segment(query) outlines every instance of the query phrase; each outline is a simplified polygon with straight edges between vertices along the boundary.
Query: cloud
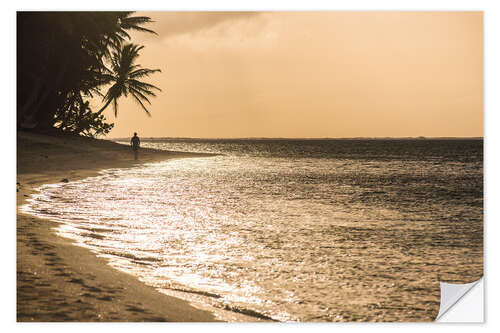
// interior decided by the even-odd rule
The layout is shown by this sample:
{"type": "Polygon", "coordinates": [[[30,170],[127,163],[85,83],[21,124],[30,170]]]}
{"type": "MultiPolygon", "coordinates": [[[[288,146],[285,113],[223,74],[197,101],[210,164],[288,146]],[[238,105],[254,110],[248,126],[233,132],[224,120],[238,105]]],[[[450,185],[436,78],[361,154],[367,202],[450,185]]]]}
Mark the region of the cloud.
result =
{"type": "Polygon", "coordinates": [[[193,51],[205,53],[209,50],[218,54],[217,49],[223,52],[230,51],[234,51],[258,53],[267,51],[274,45],[282,30],[278,19],[270,19],[268,14],[263,14],[258,16],[234,19],[228,19],[219,21],[215,24],[211,25],[206,25],[200,29],[192,30],[187,33],[182,33],[161,38],[162,43],[170,48],[187,48],[193,51]]]}
{"type": "MultiPolygon", "coordinates": [[[[169,37],[185,34],[192,34],[212,28],[224,22],[231,21],[247,20],[260,15],[260,12],[139,12],[135,15],[148,16],[155,22],[147,27],[157,32],[162,39],[171,38],[169,37]]],[[[146,39],[145,35],[142,39],[146,39]]]]}

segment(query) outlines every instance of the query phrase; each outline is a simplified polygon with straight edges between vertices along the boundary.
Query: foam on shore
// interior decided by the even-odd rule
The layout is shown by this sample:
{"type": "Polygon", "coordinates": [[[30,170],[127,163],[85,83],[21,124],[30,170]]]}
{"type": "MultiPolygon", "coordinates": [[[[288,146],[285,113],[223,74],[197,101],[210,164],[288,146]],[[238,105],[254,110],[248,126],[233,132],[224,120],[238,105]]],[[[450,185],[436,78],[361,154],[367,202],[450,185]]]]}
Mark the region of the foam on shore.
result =
{"type": "MultiPolygon", "coordinates": [[[[22,213],[18,209],[17,217],[17,321],[23,322],[28,321],[42,322],[47,321],[162,321],[185,322],[236,321],[252,321],[257,319],[229,312],[214,311],[214,309],[195,307],[187,301],[161,293],[154,288],[146,285],[130,275],[111,268],[104,259],[96,257],[91,251],[73,245],[70,240],[55,235],[53,229],[57,226],[56,222],[22,213]]],[[[36,188],[44,184],[57,183],[65,179],[74,180],[95,176],[103,169],[121,167],[129,167],[140,163],[151,162],[175,158],[207,156],[209,154],[199,154],[159,151],[151,149],[141,149],[140,161],[134,161],[129,147],[109,141],[66,136],[56,137],[20,132],[17,139],[17,207],[22,206],[36,188]]]]}

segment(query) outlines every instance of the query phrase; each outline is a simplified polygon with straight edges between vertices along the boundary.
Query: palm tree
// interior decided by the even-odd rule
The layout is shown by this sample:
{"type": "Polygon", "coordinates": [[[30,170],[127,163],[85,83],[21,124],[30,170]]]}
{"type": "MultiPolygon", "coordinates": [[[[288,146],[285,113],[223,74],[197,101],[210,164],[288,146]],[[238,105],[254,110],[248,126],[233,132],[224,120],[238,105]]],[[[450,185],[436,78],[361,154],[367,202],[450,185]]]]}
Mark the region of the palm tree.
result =
{"type": "Polygon", "coordinates": [[[111,60],[111,70],[105,76],[108,82],[112,84],[103,98],[104,106],[96,113],[101,114],[112,101],[113,103],[114,113],[116,118],[118,110],[118,99],[122,96],[127,97],[129,93],[138,103],[149,117],[150,113],[145,106],[144,103],[152,104],[147,97],[156,96],[153,90],[161,91],[161,89],[151,84],[146,83],[138,80],[156,72],[162,72],[158,69],[149,69],[143,68],[139,65],[134,63],[139,55],[139,52],[144,46],[132,44],[125,44],[117,50],[112,51],[111,60]]]}
{"type": "Polygon", "coordinates": [[[130,16],[135,12],[103,12],[102,15],[110,15],[116,18],[114,26],[110,28],[104,40],[102,40],[103,45],[101,45],[104,51],[103,55],[109,58],[111,55],[109,47],[113,49],[120,49],[123,43],[126,39],[131,40],[131,37],[126,30],[131,30],[149,33],[157,35],[155,31],[142,27],[145,24],[153,23],[150,17],[140,16],[130,16]]]}
{"type": "Polygon", "coordinates": [[[119,12],[118,23],[118,32],[121,36],[126,38],[131,39],[130,35],[124,30],[132,30],[151,33],[157,35],[157,33],[152,30],[145,28],[140,25],[142,25],[155,22],[149,17],[141,16],[129,16],[135,12],[119,12]]]}

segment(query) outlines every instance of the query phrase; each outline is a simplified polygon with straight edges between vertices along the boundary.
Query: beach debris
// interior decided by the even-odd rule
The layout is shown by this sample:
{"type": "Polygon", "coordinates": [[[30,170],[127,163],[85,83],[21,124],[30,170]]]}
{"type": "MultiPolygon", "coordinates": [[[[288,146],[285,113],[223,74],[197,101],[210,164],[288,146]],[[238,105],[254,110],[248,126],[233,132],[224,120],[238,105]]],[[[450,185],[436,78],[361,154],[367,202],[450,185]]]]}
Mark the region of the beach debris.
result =
{"type": "Polygon", "coordinates": [[[63,178],[63,180],[62,178],[60,182],[68,183],[70,181],[66,178],[63,178]]]}

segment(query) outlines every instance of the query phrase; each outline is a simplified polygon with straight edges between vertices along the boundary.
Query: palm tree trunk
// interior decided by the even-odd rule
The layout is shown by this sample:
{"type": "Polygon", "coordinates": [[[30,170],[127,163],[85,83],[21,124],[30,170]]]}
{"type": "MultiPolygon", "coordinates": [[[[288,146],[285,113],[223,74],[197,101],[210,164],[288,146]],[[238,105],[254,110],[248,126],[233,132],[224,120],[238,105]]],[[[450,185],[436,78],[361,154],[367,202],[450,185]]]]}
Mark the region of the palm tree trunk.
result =
{"type": "Polygon", "coordinates": [[[98,115],[102,114],[102,113],[106,108],[111,103],[112,99],[109,99],[102,108],[98,111],[95,113],[98,115]]]}

